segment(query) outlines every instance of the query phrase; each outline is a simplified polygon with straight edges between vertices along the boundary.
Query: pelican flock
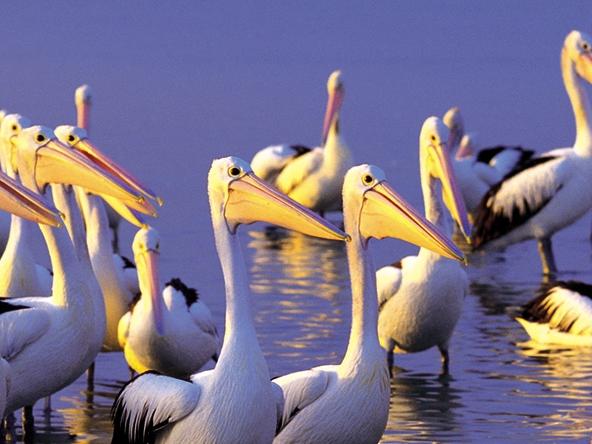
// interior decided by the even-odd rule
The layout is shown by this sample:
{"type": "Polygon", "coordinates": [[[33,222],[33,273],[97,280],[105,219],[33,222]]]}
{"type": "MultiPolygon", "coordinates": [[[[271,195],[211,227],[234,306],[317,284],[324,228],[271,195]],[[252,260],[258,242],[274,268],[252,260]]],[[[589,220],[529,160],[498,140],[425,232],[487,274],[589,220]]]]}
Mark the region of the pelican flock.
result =
{"type": "MultiPolygon", "coordinates": [[[[415,353],[437,348],[441,357],[442,377],[451,373],[451,349],[469,290],[469,266],[480,250],[499,249],[530,239],[537,240],[544,282],[532,301],[521,301],[512,326],[543,346],[592,347],[592,285],[577,280],[554,280],[557,270],[550,239],[556,232],[574,223],[592,207],[592,112],[586,88],[592,81],[592,39],[581,31],[572,31],[564,38],[560,68],[575,118],[576,136],[573,146],[539,153],[516,146],[496,146],[479,151],[474,136],[466,131],[459,107],[450,108],[443,117],[428,117],[420,128],[418,157],[424,216],[387,183],[385,170],[367,163],[356,165],[342,135],[340,115],[345,93],[342,71],[332,71],[327,82],[328,96],[319,146],[273,145],[258,151],[249,163],[235,156],[214,159],[206,176],[199,179],[207,188],[210,214],[197,223],[210,222],[224,286],[225,313],[223,322],[208,307],[205,299],[217,297],[190,287],[176,276],[161,280],[160,263],[170,257],[162,246],[169,244],[150,220],[163,202],[160,196],[96,146],[89,136],[92,95],[87,84],[75,90],[76,125],[61,124],[53,130],[12,111],[0,111],[0,209],[11,215],[0,260],[0,410],[5,418],[74,383],[93,364],[101,351],[138,374],[122,384],[111,410],[113,443],[375,443],[381,440],[388,422],[391,393],[395,352],[415,353]],[[352,322],[345,350],[330,350],[337,359],[312,367],[296,362],[297,371],[271,378],[268,361],[274,357],[257,338],[260,321],[253,305],[247,265],[241,246],[241,226],[260,222],[319,238],[320,249],[331,243],[348,264],[352,322]],[[376,270],[370,251],[370,240],[399,239],[419,247],[419,252],[376,270]],[[464,254],[451,239],[456,225],[471,249],[464,254]],[[330,210],[343,212],[343,230],[322,218],[330,210]],[[133,241],[117,231],[123,220],[135,227],[133,241]],[[35,252],[41,247],[49,254],[50,268],[41,264],[35,252]],[[132,248],[133,261],[118,254],[125,247],[132,248]],[[34,236],[39,229],[43,244],[34,236]]],[[[5,421],[2,433],[11,433],[11,421],[5,421]]]]}

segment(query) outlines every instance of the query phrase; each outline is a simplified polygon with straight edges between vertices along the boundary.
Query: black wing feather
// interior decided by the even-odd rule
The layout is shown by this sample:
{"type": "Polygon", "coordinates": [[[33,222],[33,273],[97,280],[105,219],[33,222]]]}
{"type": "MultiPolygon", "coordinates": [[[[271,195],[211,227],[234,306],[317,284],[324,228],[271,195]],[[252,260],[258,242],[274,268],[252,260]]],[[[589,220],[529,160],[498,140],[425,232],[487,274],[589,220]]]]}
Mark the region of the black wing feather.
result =
{"type": "Polygon", "coordinates": [[[174,278],[165,284],[165,286],[172,286],[175,290],[179,291],[184,295],[187,306],[188,307],[199,300],[199,294],[197,290],[189,287],[185,284],[178,278],[174,278]]]}
{"type": "Polygon", "coordinates": [[[505,176],[504,179],[492,187],[484,196],[475,211],[475,219],[472,236],[473,248],[479,248],[488,242],[500,238],[514,229],[522,225],[543,209],[546,204],[551,200],[551,197],[542,200],[537,207],[531,207],[525,199],[522,208],[515,204],[509,217],[502,211],[495,212],[492,208],[495,203],[495,197],[506,181],[522,172],[557,158],[554,156],[543,156],[545,157],[532,158],[505,176]]]}

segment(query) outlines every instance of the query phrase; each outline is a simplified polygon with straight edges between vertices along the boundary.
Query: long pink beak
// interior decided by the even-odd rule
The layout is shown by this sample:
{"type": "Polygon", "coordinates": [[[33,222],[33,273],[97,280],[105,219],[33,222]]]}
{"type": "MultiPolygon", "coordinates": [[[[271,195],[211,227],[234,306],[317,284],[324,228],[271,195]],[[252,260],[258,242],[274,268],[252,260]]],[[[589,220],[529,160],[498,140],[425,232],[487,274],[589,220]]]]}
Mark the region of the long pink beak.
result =
{"type": "Polygon", "coordinates": [[[324,146],[326,142],[329,131],[336,115],[340,110],[343,102],[344,94],[344,90],[342,86],[339,86],[331,91],[330,91],[328,99],[326,111],[323,124],[322,139],[322,146],[324,146]]]}

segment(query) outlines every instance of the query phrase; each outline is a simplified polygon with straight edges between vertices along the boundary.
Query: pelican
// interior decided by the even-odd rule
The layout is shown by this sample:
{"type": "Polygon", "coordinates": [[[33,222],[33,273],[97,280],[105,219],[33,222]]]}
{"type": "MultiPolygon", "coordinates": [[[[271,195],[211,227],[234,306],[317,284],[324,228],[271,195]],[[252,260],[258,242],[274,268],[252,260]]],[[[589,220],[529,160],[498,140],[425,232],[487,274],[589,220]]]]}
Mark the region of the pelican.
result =
{"type": "Polygon", "coordinates": [[[239,225],[262,221],[315,236],[335,240],[346,240],[345,234],[308,210],[270,187],[253,173],[248,163],[234,156],[213,161],[208,177],[208,191],[216,245],[226,285],[226,331],[220,356],[215,369],[194,374],[188,382],[152,373],[145,373],[124,386],[113,405],[112,414],[114,425],[113,442],[121,443],[142,442],[174,443],[185,442],[234,442],[267,443],[272,441],[277,424],[279,392],[271,384],[267,365],[258,344],[249,304],[249,284],[236,230],[239,225]]]}
{"type": "MultiPolygon", "coordinates": [[[[460,264],[423,247],[417,256],[408,257],[396,264],[379,269],[376,274],[379,301],[381,306],[378,323],[378,331],[381,344],[388,352],[389,371],[392,367],[394,349],[409,352],[418,352],[437,346],[441,354],[444,374],[448,371],[449,363],[448,345],[456,324],[461,314],[464,298],[468,290],[468,278],[460,264]]],[[[451,235],[452,231],[446,207],[467,238],[470,229],[461,193],[457,186],[449,157],[449,130],[438,117],[430,117],[423,124],[419,138],[420,154],[420,171],[426,218],[441,229],[447,235],[451,235]]]]}
{"type": "Polygon", "coordinates": [[[340,129],[339,116],[344,94],[344,88],[340,71],[335,71],[329,77],[327,86],[329,97],[323,126],[322,147],[318,147],[308,151],[300,146],[289,147],[281,146],[269,147],[257,153],[253,159],[253,171],[262,178],[275,179],[273,182],[279,190],[306,207],[318,212],[341,210],[341,192],[344,175],[353,164],[350,151],[341,137],[340,129]]]}
{"type": "Polygon", "coordinates": [[[521,314],[516,320],[520,323],[532,339],[541,343],[574,346],[592,346],[592,285],[577,281],[558,281],[551,284],[547,284],[538,296],[525,305],[521,314]]]}
{"type": "MultiPolygon", "coordinates": [[[[26,405],[32,405],[37,399],[49,395],[71,383],[87,369],[99,350],[93,347],[96,336],[96,304],[85,273],[82,267],[66,228],[55,229],[39,225],[48,248],[54,275],[51,297],[30,297],[6,302],[12,309],[0,314],[0,337],[3,344],[3,358],[8,362],[11,377],[6,409],[8,413],[26,405]]],[[[23,184],[32,191],[45,190],[48,183],[72,183],[125,200],[140,199],[127,186],[57,141],[52,131],[46,127],[34,126],[22,131],[15,139],[17,172],[23,184]]],[[[56,193],[54,199],[62,196],[56,193]]]]}
{"type": "Polygon", "coordinates": [[[534,155],[534,151],[525,149],[519,146],[499,146],[483,149],[475,153],[474,143],[474,135],[465,133],[463,120],[459,107],[452,107],[445,114],[443,120],[450,130],[450,144],[455,154],[452,163],[455,175],[466,206],[469,212],[474,211],[487,191],[517,167],[523,164],[534,155]]]}
{"type": "Polygon", "coordinates": [[[592,41],[589,36],[578,31],[572,31],[566,36],[561,55],[561,64],[564,83],[573,108],[576,124],[576,138],[573,147],[554,150],[531,160],[507,176],[499,183],[487,192],[476,211],[472,245],[477,249],[485,247],[500,248],[532,238],[537,240],[544,274],[552,274],[557,270],[552,250],[551,238],[554,233],[570,225],[586,213],[592,206],[592,135],[590,103],[585,88],[585,82],[592,82],[592,41]]]}
{"type": "Polygon", "coordinates": [[[390,387],[384,352],[380,345],[376,329],[378,313],[374,268],[368,249],[368,239],[398,238],[431,249],[450,258],[462,260],[463,256],[459,249],[433,225],[422,217],[393,190],[387,182],[383,171],[373,165],[360,165],[349,170],[345,177],[343,192],[343,201],[345,230],[352,237],[347,247],[352,293],[352,324],[348,347],[340,365],[326,365],[280,377],[273,381],[281,388],[284,397],[283,410],[279,431],[274,441],[278,443],[306,442],[331,443],[345,442],[360,443],[377,443],[385,430],[389,409],[390,387]]]}
{"type": "MultiPolygon", "coordinates": [[[[7,243],[0,259],[0,297],[7,298],[19,298],[33,295],[38,296],[47,296],[51,295],[52,275],[50,270],[36,262],[31,245],[34,227],[32,223],[12,213],[7,243]]],[[[13,152],[15,148],[15,139],[23,129],[32,125],[28,119],[18,114],[10,114],[5,116],[0,126],[0,164],[9,177],[16,178],[13,152]]]]}
{"type": "Polygon", "coordinates": [[[195,290],[187,287],[180,279],[174,279],[167,283],[161,294],[158,270],[158,259],[160,252],[160,238],[157,230],[150,226],[139,230],[135,236],[133,244],[134,258],[138,268],[141,296],[134,306],[120,319],[118,331],[119,340],[129,366],[138,373],[154,370],[160,373],[179,378],[186,378],[195,373],[210,359],[217,360],[220,345],[217,331],[210,312],[195,290]]]}
{"type": "MultiPolygon", "coordinates": [[[[106,312],[106,330],[103,346],[103,351],[121,351],[117,335],[118,323],[122,316],[128,311],[129,305],[137,293],[137,278],[128,275],[135,274],[135,269],[130,266],[131,262],[113,252],[109,240],[109,230],[105,208],[99,197],[91,194],[81,189],[77,189],[77,199],[82,211],[86,229],[86,243],[93,270],[101,288],[106,312]]],[[[145,196],[144,187],[128,173],[118,167],[114,167],[115,163],[109,159],[89,140],[85,130],[67,125],[63,125],[56,128],[55,133],[59,140],[81,154],[85,155],[92,162],[99,166],[103,166],[113,175],[141,195],[145,196]]],[[[141,226],[145,223],[142,217],[133,210],[128,209],[125,204],[117,206],[127,211],[126,219],[137,226],[141,226]]],[[[135,207],[137,211],[142,211],[141,205],[131,202],[126,203],[135,207]]],[[[101,196],[108,199],[110,203],[114,205],[114,200],[108,196],[101,196]]],[[[150,205],[150,212],[155,212],[154,208],[150,205]]]]}

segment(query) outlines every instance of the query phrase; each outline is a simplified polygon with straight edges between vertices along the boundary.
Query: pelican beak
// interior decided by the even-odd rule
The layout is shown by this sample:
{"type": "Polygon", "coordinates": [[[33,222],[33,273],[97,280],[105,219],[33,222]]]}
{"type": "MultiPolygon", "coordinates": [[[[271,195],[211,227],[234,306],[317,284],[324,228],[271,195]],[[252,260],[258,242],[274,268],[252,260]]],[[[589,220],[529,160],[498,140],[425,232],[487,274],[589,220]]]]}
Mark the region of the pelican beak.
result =
{"type": "MultiPolygon", "coordinates": [[[[129,201],[124,202],[107,195],[101,195],[101,198],[114,210],[123,218],[130,223],[140,228],[145,227],[147,223],[140,213],[128,207],[127,204],[129,201]]],[[[156,213],[152,216],[156,217],[158,215],[156,213]]]]}
{"type": "Polygon", "coordinates": [[[121,200],[136,202],[140,207],[145,207],[145,198],[134,193],[126,184],[122,182],[57,140],[51,139],[44,145],[40,146],[37,150],[35,173],[37,184],[41,189],[47,183],[78,185],[96,194],[106,194],[121,200]]]}
{"type": "Polygon", "coordinates": [[[142,256],[145,262],[146,272],[148,277],[147,281],[148,289],[150,293],[150,299],[152,307],[153,318],[157,333],[161,336],[164,334],[163,303],[162,305],[160,290],[158,267],[158,257],[159,253],[155,250],[149,249],[142,256]]]}
{"type": "Polygon", "coordinates": [[[460,249],[434,225],[423,217],[399,195],[394,191],[386,181],[382,181],[365,192],[360,217],[360,232],[363,237],[381,239],[389,237],[400,239],[419,246],[427,248],[443,256],[460,261],[464,261],[464,256],[460,249]]]}
{"type": "Polygon", "coordinates": [[[434,153],[435,161],[432,165],[435,170],[435,175],[440,179],[442,186],[443,199],[453,218],[460,228],[466,240],[470,243],[470,239],[471,227],[468,220],[468,215],[465,206],[463,197],[455,177],[449,157],[449,146],[441,145],[431,147],[434,148],[430,151],[434,153]]]}
{"type": "Polygon", "coordinates": [[[329,94],[326,111],[323,124],[322,141],[322,147],[326,143],[330,128],[331,128],[343,102],[344,94],[344,87],[340,85],[330,91],[329,94]]]}
{"type": "Polygon", "coordinates": [[[162,207],[163,200],[159,197],[150,189],[144,185],[130,173],[124,169],[102,152],[87,139],[81,139],[71,147],[85,156],[93,162],[112,175],[128,185],[131,188],[141,194],[153,199],[162,207]]]}
{"type": "Polygon", "coordinates": [[[1,209],[31,221],[57,227],[61,225],[61,219],[58,211],[49,204],[39,195],[31,191],[16,181],[0,172],[0,209],[1,209]]]}
{"type": "Polygon", "coordinates": [[[257,177],[251,171],[230,182],[228,189],[228,195],[225,207],[225,217],[230,230],[233,234],[239,224],[249,224],[259,221],[276,225],[312,236],[334,240],[348,240],[349,236],[308,209],[273,188],[257,177]]]}

